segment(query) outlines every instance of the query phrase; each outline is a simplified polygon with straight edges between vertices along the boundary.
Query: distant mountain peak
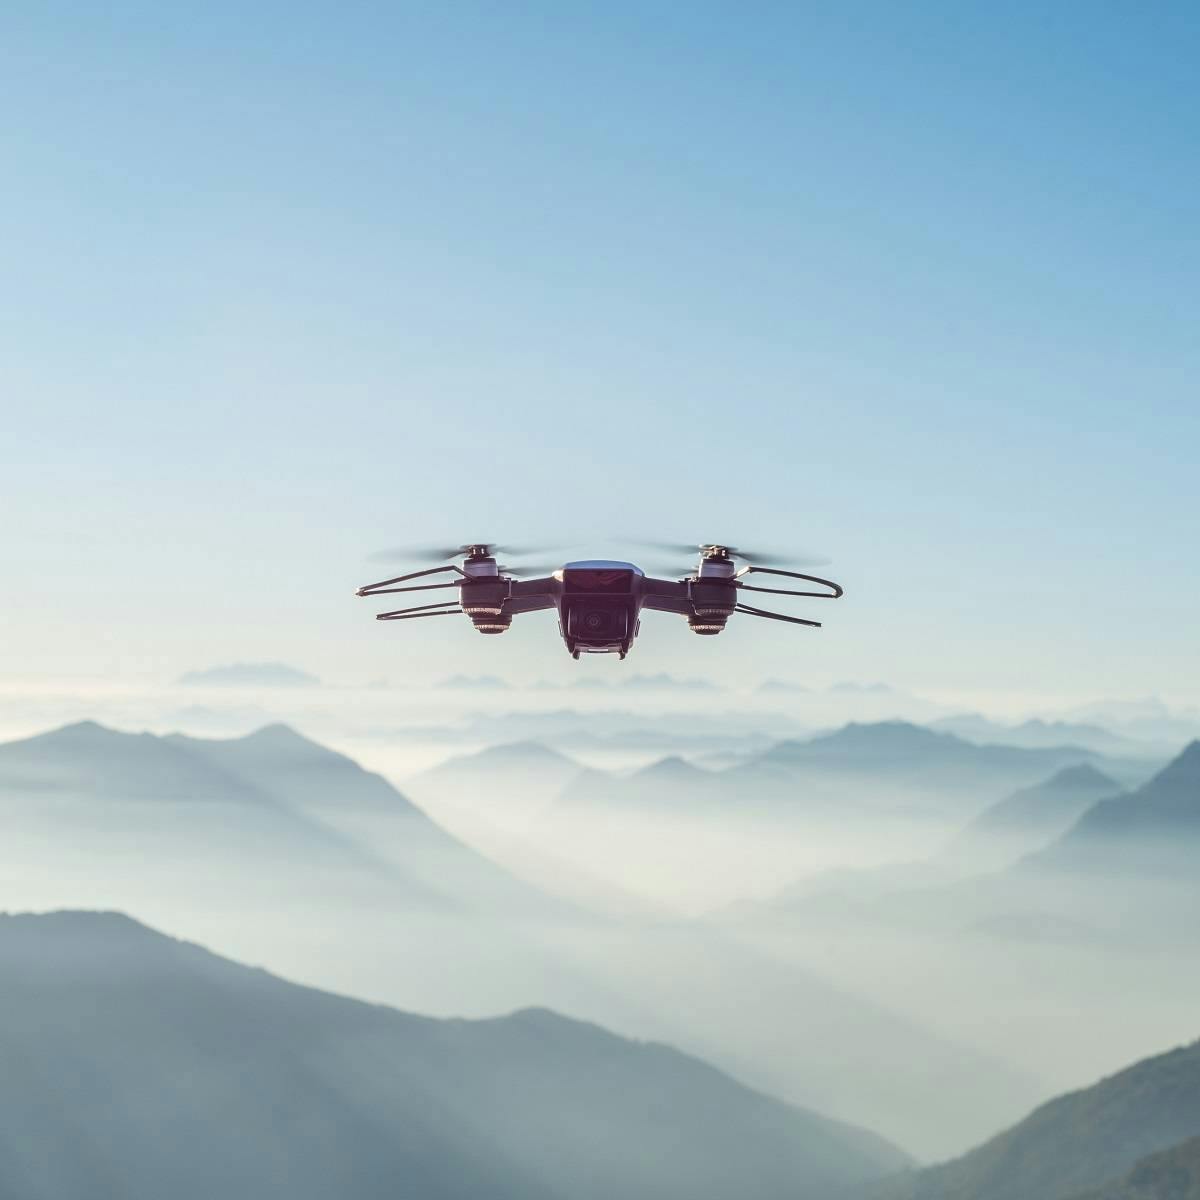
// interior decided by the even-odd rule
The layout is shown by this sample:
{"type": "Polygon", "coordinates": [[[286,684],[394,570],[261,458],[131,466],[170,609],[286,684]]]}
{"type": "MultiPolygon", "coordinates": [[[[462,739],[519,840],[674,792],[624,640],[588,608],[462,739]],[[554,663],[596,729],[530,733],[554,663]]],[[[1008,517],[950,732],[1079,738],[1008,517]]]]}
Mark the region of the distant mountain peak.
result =
{"type": "Polygon", "coordinates": [[[34,926],[45,932],[56,930],[81,930],[99,933],[135,933],[149,937],[164,937],[122,911],[97,909],[55,909],[39,912],[28,911],[12,912],[0,912],[0,925],[9,927],[34,926]]]}
{"type": "Polygon", "coordinates": [[[1121,790],[1119,784],[1092,764],[1086,763],[1064,767],[1052,776],[1043,786],[1057,788],[1092,788],[1111,786],[1114,793],[1121,790]]]}
{"type": "Polygon", "coordinates": [[[696,776],[710,774],[679,755],[671,755],[655,761],[635,771],[634,777],[643,780],[652,780],[656,778],[692,778],[696,776]]]}
{"type": "Polygon", "coordinates": [[[868,742],[874,745],[918,746],[947,745],[963,741],[954,734],[940,732],[901,719],[867,723],[851,722],[820,740],[830,743],[859,744],[868,742]]]}
{"type": "Polygon", "coordinates": [[[237,663],[187,672],[177,680],[181,685],[190,686],[279,687],[308,687],[319,686],[321,681],[314,675],[281,662],[261,662],[257,663],[237,663]]]}
{"type": "Polygon", "coordinates": [[[562,764],[575,765],[568,756],[542,742],[530,739],[501,743],[487,747],[475,753],[450,760],[448,764],[470,764],[475,766],[504,765],[562,764]]]}
{"type": "Polygon", "coordinates": [[[1105,797],[1084,813],[1077,823],[1042,853],[1027,861],[1037,868],[1066,867],[1076,869],[1085,864],[1102,864],[1106,870],[1132,871],[1166,877],[1185,873],[1190,879],[1194,870],[1194,849],[1200,815],[1200,741],[1194,740],[1156,775],[1132,792],[1105,797]]]}
{"type": "Polygon", "coordinates": [[[47,745],[86,747],[97,747],[142,738],[153,738],[152,733],[132,733],[111,728],[96,721],[88,719],[68,724],[22,740],[47,745]]]}
{"type": "Polygon", "coordinates": [[[326,749],[318,743],[300,733],[287,723],[275,722],[261,727],[237,740],[246,743],[284,747],[300,747],[326,749]]]}
{"type": "Polygon", "coordinates": [[[78,722],[70,723],[52,732],[65,733],[77,732],[82,734],[102,733],[106,734],[116,732],[92,719],[86,719],[78,722]]]}

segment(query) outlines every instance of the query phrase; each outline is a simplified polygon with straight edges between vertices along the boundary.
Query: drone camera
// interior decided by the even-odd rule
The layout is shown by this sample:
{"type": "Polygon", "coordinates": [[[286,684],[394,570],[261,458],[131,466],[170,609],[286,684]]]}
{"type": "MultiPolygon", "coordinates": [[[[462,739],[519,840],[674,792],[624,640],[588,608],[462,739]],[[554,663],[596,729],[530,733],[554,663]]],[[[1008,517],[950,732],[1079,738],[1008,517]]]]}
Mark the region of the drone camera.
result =
{"type": "Polygon", "coordinates": [[[593,643],[601,642],[606,643],[623,640],[629,632],[630,609],[624,605],[604,605],[586,602],[577,602],[567,606],[566,617],[568,635],[582,642],[593,643]]]}

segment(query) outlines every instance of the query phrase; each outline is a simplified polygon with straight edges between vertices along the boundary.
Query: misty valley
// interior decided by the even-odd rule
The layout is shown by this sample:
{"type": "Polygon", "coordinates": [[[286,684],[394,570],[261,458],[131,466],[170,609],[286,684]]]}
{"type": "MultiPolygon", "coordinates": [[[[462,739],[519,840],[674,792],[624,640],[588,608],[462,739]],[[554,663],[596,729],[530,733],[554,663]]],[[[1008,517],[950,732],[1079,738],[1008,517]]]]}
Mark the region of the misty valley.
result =
{"type": "Polygon", "coordinates": [[[5,836],[0,946],[3,1137],[0,1196],[46,1200],[92,1195],[596,1198],[747,1197],[766,1200],[1189,1200],[1200,1193],[1200,967],[1196,931],[1200,908],[1200,742],[1114,720],[1003,723],[953,714],[859,719],[816,730],[781,715],[794,706],[778,684],[725,718],[709,696],[707,715],[653,680],[654,708],[637,696],[586,711],[513,702],[489,727],[383,729],[366,721],[318,739],[293,717],[234,735],[131,732],[87,718],[0,744],[0,800],[5,836]]]}

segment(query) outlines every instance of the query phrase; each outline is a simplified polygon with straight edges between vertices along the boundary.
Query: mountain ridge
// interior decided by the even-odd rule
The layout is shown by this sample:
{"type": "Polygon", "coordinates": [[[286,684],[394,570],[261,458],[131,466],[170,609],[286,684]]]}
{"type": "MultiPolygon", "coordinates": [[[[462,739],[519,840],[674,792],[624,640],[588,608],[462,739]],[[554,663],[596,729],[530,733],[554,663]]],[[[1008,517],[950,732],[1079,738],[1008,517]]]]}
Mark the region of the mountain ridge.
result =
{"type": "Polygon", "coordinates": [[[867,1187],[863,1200],[1062,1200],[1121,1176],[1142,1158],[1182,1142],[1200,1129],[1200,1040],[1139,1061],[1088,1086],[1058,1096],[1035,1109],[1025,1119],[957,1159],[867,1187]]]}
{"type": "Polygon", "coordinates": [[[0,1049],[10,1067],[0,1098],[0,1193],[52,1200],[113,1193],[125,1200],[208,1200],[216,1194],[311,1200],[339,1194],[370,1200],[404,1194],[450,1200],[483,1195],[511,1200],[605,1200],[615,1194],[657,1200],[721,1200],[734,1193],[752,1200],[819,1200],[844,1183],[882,1174],[907,1160],[879,1137],[771,1099],[668,1045],[628,1041],[602,1028],[535,1007],[480,1021],[433,1019],[306,988],[156,932],[119,913],[65,912],[0,916],[0,974],[8,988],[0,1017],[0,1049]],[[54,1080],[76,1079],[71,1091],[57,1093],[54,1080]],[[52,1096],[54,1121],[39,1120],[52,1096]]]}

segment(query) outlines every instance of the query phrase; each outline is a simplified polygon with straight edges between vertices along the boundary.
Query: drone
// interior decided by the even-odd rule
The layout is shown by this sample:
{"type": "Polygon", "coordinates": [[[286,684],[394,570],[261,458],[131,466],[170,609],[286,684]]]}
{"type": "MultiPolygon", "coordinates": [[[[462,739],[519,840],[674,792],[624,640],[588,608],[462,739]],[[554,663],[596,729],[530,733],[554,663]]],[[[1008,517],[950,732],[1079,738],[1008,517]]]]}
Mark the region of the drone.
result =
{"type": "Polygon", "coordinates": [[[757,608],[741,601],[746,592],[828,599],[840,598],[844,590],[836,583],[816,576],[761,565],[765,557],[727,545],[709,544],[682,547],[672,544],[646,543],[661,551],[699,553],[697,566],[681,579],[652,578],[631,561],[595,559],[568,562],[541,577],[523,578],[542,569],[500,566],[496,554],[519,555],[527,552],[501,548],[494,543],[478,542],[447,549],[412,551],[412,555],[435,560],[462,557],[461,565],[451,563],[420,570],[359,588],[355,594],[361,597],[456,588],[457,598],[377,614],[377,621],[397,621],[464,613],[479,633],[493,636],[510,630],[514,616],[542,610],[557,609],[559,631],[569,653],[577,660],[584,654],[616,654],[624,660],[639,632],[641,611],[650,610],[682,615],[693,632],[706,637],[720,634],[734,613],[816,628],[821,622],[757,608]],[[751,575],[782,577],[820,586],[820,591],[754,586],[745,581],[751,575]],[[448,582],[414,582],[443,574],[457,576],[448,582]]]}

